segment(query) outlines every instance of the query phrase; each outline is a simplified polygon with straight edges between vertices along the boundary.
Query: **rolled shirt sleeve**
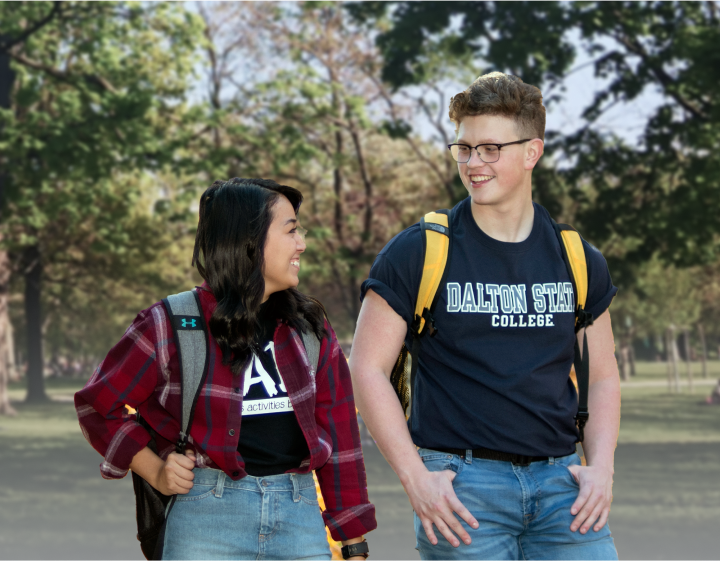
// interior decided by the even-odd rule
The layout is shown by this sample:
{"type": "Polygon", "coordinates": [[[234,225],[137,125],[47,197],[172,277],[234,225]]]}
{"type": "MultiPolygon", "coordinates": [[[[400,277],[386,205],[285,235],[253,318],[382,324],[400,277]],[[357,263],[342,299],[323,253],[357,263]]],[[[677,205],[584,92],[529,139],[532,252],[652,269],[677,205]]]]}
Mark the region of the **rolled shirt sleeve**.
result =
{"type": "Polygon", "coordinates": [[[368,279],[361,284],[361,300],[363,300],[368,290],[372,290],[384,299],[398,315],[404,319],[409,327],[412,323],[414,311],[411,307],[416,300],[422,275],[423,259],[423,244],[422,235],[419,224],[415,224],[397,235],[383,248],[376,258],[371,268],[368,279]]]}
{"type": "Polygon", "coordinates": [[[340,541],[358,537],[376,528],[375,508],[368,498],[366,475],[349,368],[332,328],[326,323],[330,337],[323,340],[320,352],[320,365],[317,375],[317,397],[315,416],[321,441],[332,450],[328,461],[316,471],[326,508],[322,516],[334,539],[340,541]]]}
{"type": "Polygon", "coordinates": [[[585,251],[588,275],[588,291],[585,309],[596,319],[606,311],[609,307],[618,290],[613,284],[607,264],[606,260],[599,250],[589,243],[583,240],[583,246],[585,251]]]}
{"type": "Polygon", "coordinates": [[[105,479],[117,479],[126,476],[133,457],[149,443],[150,435],[135,419],[135,415],[128,415],[125,404],[135,409],[154,392],[157,381],[157,349],[154,326],[157,320],[164,320],[164,309],[156,305],[139,314],[121,339],[98,367],[84,388],[75,394],[75,405],[81,430],[86,439],[105,458],[99,469],[105,479]]]}

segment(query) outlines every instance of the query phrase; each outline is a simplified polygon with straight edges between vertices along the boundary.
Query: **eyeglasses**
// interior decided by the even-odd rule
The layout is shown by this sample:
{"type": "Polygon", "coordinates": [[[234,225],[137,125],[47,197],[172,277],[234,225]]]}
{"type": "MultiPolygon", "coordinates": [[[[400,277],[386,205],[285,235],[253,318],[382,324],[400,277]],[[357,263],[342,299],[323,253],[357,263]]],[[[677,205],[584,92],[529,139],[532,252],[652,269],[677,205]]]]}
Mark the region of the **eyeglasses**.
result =
{"type": "Polygon", "coordinates": [[[306,229],[298,225],[295,229],[295,233],[299,235],[302,241],[305,242],[305,239],[308,232],[306,229]]]}
{"type": "Polygon", "coordinates": [[[501,147],[528,142],[533,139],[525,139],[501,144],[480,144],[474,147],[464,144],[450,144],[448,147],[454,160],[459,163],[466,163],[470,161],[473,150],[477,151],[480,160],[486,163],[493,163],[499,161],[501,147]]]}

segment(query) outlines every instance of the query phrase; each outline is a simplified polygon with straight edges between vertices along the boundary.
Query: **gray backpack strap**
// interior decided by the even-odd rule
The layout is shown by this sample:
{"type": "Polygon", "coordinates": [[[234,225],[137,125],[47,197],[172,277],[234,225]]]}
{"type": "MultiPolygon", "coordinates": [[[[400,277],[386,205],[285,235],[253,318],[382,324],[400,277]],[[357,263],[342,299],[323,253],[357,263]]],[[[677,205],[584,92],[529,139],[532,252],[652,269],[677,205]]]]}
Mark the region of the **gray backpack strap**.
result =
{"type": "Polygon", "coordinates": [[[175,342],[182,373],[181,391],[182,395],[182,429],[176,447],[177,453],[184,453],[190,428],[194,414],[195,405],[199,396],[201,386],[206,374],[208,354],[207,328],[197,292],[193,290],[169,296],[163,301],[171,322],[175,342]]]}
{"type": "Polygon", "coordinates": [[[306,332],[301,332],[301,335],[311,369],[311,375],[314,376],[317,372],[319,365],[319,358],[321,342],[308,324],[306,332]]]}

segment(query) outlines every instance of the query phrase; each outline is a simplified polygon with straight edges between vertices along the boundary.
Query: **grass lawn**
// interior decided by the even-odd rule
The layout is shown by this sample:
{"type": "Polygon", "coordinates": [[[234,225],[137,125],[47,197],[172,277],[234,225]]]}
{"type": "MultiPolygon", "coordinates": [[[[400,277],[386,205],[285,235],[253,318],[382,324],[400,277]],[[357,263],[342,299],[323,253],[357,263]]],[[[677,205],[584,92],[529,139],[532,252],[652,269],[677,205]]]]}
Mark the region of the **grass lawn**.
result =
{"type": "MultiPolygon", "coordinates": [[[[669,393],[666,387],[635,387],[631,384],[622,388],[621,425],[619,443],[720,442],[720,406],[708,406],[700,404],[711,391],[710,386],[698,386],[691,395],[684,382],[680,394],[669,393]]],[[[73,394],[84,386],[85,381],[80,379],[47,378],[46,391],[53,401],[46,405],[27,405],[22,402],[26,393],[24,381],[10,383],[10,397],[20,414],[14,418],[0,417],[0,436],[9,437],[16,436],[36,440],[57,442],[58,447],[65,438],[79,435],[79,429],[72,405],[73,394]]],[[[665,363],[638,362],[636,375],[632,381],[666,381],[665,363]]],[[[708,361],[708,369],[712,378],[720,377],[720,361],[708,361]]],[[[700,372],[699,363],[694,365],[696,375],[700,372]]]]}
{"type": "MultiPolygon", "coordinates": [[[[134,537],[134,499],[129,478],[117,481],[103,481],[97,468],[102,459],[85,441],[79,428],[71,396],[85,384],[82,380],[48,378],[45,386],[53,401],[43,405],[24,404],[24,383],[12,383],[10,390],[17,416],[0,418],[0,503],[7,507],[0,510],[0,558],[23,559],[139,559],[141,553],[134,537]]],[[[720,460],[720,407],[698,405],[710,391],[710,386],[696,388],[695,393],[670,394],[665,387],[622,387],[622,419],[617,451],[613,508],[611,525],[621,559],[717,559],[715,524],[720,515],[720,490],[717,477],[720,460]]],[[[397,477],[375,447],[365,450],[370,499],[376,504],[379,528],[367,536],[377,559],[416,559],[411,509],[397,477]]],[[[639,363],[637,377],[646,381],[665,380],[664,364],[639,363]]]]}
{"type": "MultiPolygon", "coordinates": [[[[631,377],[630,381],[667,381],[667,362],[656,362],[638,361],[636,364],[636,375],[631,377]]],[[[707,363],[708,378],[716,380],[720,377],[720,360],[709,360],[707,363]]],[[[691,361],[693,380],[702,380],[702,363],[699,361],[691,361]]],[[[681,385],[687,385],[687,364],[680,360],[678,367],[681,385]]]]}
{"type": "Polygon", "coordinates": [[[664,388],[622,388],[621,418],[619,443],[671,443],[720,442],[720,406],[710,406],[701,404],[710,392],[710,387],[697,388],[693,394],[685,393],[677,394],[669,393],[664,388]]]}

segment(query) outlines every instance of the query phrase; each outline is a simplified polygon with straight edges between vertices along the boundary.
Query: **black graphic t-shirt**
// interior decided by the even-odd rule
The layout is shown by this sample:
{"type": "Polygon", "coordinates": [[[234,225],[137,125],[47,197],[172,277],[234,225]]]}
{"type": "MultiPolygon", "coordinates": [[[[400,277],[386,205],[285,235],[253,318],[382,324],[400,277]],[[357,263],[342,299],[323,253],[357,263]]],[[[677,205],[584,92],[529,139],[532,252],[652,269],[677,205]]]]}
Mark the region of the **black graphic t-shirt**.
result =
{"type": "MultiPolygon", "coordinates": [[[[415,445],[428,448],[485,448],[524,455],[561,456],[573,452],[578,435],[573,418],[577,411],[577,394],[569,376],[574,354],[574,297],[570,276],[563,261],[560,246],[546,210],[536,203],[532,234],[520,243],[501,242],[488,236],[475,223],[468,198],[457,205],[453,221],[453,248],[446,281],[440,288],[435,315],[438,334],[423,339],[409,426],[415,445]]],[[[369,288],[381,296],[410,326],[423,268],[423,245],[419,223],[395,236],[378,255],[361,290],[363,299],[369,288]]],[[[616,292],[603,255],[589,243],[583,242],[587,260],[589,283],[586,308],[596,319],[608,308],[616,292]]],[[[405,341],[409,348],[411,341],[409,330],[405,341]]]]}
{"type": "Polygon", "coordinates": [[[273,337],[276,321],[264,319],[262,332],[259,337],[261,352],[253,356],[243,374],[243,405],[241,429],[238,450],[243,458],[246,472],[253,476],[266,476],[280,474],[299,466],[302,460],[309,456],[309,449],[296,417],[285,386],[279,374],[275,359],[273,337]]]}

